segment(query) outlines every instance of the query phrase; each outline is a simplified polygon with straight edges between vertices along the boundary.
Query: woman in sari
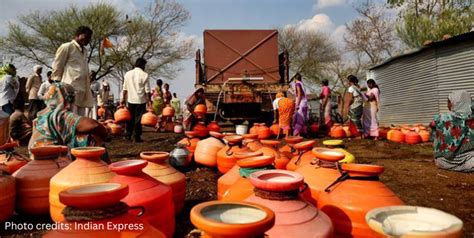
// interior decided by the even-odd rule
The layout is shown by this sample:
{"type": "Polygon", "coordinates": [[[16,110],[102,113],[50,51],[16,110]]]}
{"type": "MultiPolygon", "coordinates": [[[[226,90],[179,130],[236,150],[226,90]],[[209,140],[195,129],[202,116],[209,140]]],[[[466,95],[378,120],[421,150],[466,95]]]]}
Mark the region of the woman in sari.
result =
{"type": "Polygon", "coordinates": [[[377,141],[379,134],[378,126],[377,113],[379,111],[380,99],[380,91],[378,86],[372,78],[367,81],[368,90],[365,95],[368,100],[364,103],[363,116],[364,137],[372,137],[377,141]]]}
{"type": "Polygon", "coordinates": [[[360,90],[360,88],[358,84],[359,80],[353,75],[349,75],[347,78],[349,85],[350,85],[347,91],[349,93],[350,97],[348,115],[350,122],[350,127],[352,128],[356,127],[351,131],[357,132],[353,135],[356,136],[362,134],[363,128],[361,119],[364,111],[363,106],[364,98],[363,100],[364,95],[360,90]]]}
{"type": "Polygon", "coordinates": [[[295,105],[293,100],[287,98],[284,92],[279,92],[281,93],[277,93],[276,98],[273,102],[274,118],[274,122],[272,123],[278,123],[280,130],[284,132],[283,133],[284,135],[289,136],[291,132],[291,125],[292,117],[294,113],[295,109],[295,105]]]}
{"type": "MultiPolygon", "coordinates": [[[[100,146],[101,141],[106,141],[109,137],[106,128],[93,119],[80,116],[72,112],[72,106],[75,98],[74,89],[71,85],[62,83],[53,83],[50,87],[44,98],[47,107],[38,113],[38,117],[33,122],[33,132],[28,147],[29,148],[46,145],[66,145],[69,149],[77,147],[96,146],[100,146]]],[[[108,158],[104,157],[103,159],[108,162],[108,158]]]]}
{"type": "Polygon", "coordinates": [[[160,79],[158,79],[156,83],[157,85],[153,91],[152,92],[152,105],[154,113],[159,116],[160,115],[162,114],[162,111],[165,105],[164,97],[162,89],[163,81],[160,79]]]}
{"type": "Polygon", "coordinates": [[[194,112],[195,107],[200,104],[204,104],[205,106],[205,99],[204,88],[202,87],[198,87],[198,88],[185,102],[186,110],[183,111],[183,116],[184,118],[183,125],[186,130],[190,130],[197,124],[198,120],[201,120],[205,118],[202,118],[194,112]]]}
{"type": "Polygon", "coordinates": [[[298,72],[295,76],[294,89],[296,98],[295,99],[295,111],[293,121],[293,135],[296,136],[306,133],[306,125],[308,118],[308,103],[301,75],[298,72]]]}
{"type": "Polygon", "coordinates": [[[434,145],[435,162],[438,168],[449,170],[463,172],[474,172],[474,118],[472,114],[471,103],[471,96],[466,90],[459,90],[451,93],[448,97],[448,106],[449,112],[436,115],[431,125],[434,131],[434,145]]]}
{"type": "Polygon", "coordinates": [[[328,80],[323,80],[322,83],[322,89],[321,93],[319,97],[320,101],[320,123],[322,127],[327,132],[332,125],[331,112],[331,103],[330,99],[331,95],[331,91],[327,84],[329,84],[328,80]]]}

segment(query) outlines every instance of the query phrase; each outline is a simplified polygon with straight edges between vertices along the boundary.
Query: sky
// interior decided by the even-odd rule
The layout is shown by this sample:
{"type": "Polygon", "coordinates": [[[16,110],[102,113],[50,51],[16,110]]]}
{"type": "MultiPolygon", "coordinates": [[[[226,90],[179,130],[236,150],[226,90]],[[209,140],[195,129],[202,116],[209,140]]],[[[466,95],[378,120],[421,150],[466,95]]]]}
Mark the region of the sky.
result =
{"type": "MultiPolygon", "coordinates": [[[[182,29],[182,33],[187,37],[195,38],[197,47],[202,49],[202,37],[204,29],[271,29],[290,25],[294,25],[301,29],[323,32],[329,35],[336,45],[342,47],[342,42],[345,29],[345,24],[353,20],[358,15],[354,9],[356,2],[361,0],[178,0],[190,13],[191,19],[182,29]]],[[[36,10],[42,11],[55,10],[74,4],[78,6],[84,6],[100,0],[0,0],[0,35],[6,35],[6,24],[10,21],[14,21],[17,16],[36,10]]],[[[177,92],[179,98],[183,98],[193,92],[195,76],[195,68],[194,57],[179,63],[182,69],[173,80],[164,79],[169,83],[173,92],[177,92]]],[[[150,4],[151,0],[101,0],[115,5],[124,11],[132,14],[150,4]]],[[[20,75],[30,74],[31,68],[20,68],[20,75]]]]}

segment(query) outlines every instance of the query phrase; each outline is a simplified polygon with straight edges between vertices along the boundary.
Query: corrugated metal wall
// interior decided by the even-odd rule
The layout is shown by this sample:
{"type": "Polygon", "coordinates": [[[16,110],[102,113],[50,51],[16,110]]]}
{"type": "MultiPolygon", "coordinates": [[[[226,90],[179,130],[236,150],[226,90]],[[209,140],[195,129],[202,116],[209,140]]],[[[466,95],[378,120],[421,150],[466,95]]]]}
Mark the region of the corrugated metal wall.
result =
{"type": "Polygon", "coordinates": [[[440,102],[439,107],[439,112],[448,112],[447,101],[448,94],[455,90],[465,89],[469,91],[472,97],[474,97],[474,43],[466,43],[450,46],[441,47],[436,50],[437,62],[437,74],[439,98],[440,102]]]}
{"type": "Polygon", "coordinates": [[[438,113],[439,109],[436,76],[436,62],[434,49],[429,49],[414,55],[409,56],[372,70],[371,74],[373,75],[379,86],[381,91],[381,102],[379,114],[380,125],[429,123],[434,115],[438,113]]]}

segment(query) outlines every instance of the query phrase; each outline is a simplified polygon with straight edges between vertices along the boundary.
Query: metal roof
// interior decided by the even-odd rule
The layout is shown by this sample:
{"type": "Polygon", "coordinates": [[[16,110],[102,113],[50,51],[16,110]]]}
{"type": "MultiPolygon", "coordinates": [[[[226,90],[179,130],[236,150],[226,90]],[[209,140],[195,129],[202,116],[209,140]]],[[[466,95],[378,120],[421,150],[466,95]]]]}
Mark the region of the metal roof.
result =
{"type": "Polygon", "coordinates": [[[399,55],[389,58],[383,62],[377,65],[370,68],[368,70],[372,70],[386,65],[394,61],[410,56],[415,55],[424,51],[431,48],[439,47],[452,44],[458,44],[458,43],[474,41],[474,31],[470,31],[470,32],[465,33],[455,36],[449,38],[445,40],[438,41],[432,42],[423,46],[420,48],[412,50],[407,53],[399,55]]]}

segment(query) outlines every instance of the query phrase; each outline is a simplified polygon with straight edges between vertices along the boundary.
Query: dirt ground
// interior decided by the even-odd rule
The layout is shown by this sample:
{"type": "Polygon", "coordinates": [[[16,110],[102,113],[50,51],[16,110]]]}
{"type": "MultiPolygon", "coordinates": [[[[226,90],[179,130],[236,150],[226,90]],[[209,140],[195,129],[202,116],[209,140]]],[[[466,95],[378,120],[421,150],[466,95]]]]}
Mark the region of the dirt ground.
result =
{"type": "MultiPolygon", "coordinates": [[[[431,144],[426,144],[413,146],[393,143],[385,141],[349,140],[346,144],[347,149],[355,155],[359,163],[376,164],[385,166],[385,170],[380,179],[393,190],[406,204],[431,207],[443,210],[459,217],[464,223],[465,237],[474,237],[474,207],[472,203],[474,199],[474,174],[457,173],[437,169],[433,161],[431,144]]],[[[216,199],[216,184],[219,174],[216,169],[211,169],[194,165],[181,172],[186,173],[187,186],[185,208],[176,218],[176,228],[175,237],[183,237],[194,229],[189,219],[189,211],[195,205],[201,202],[216,199]]],[[[143,136],[145,143],[134,144],[119,138],[115,139],[107,146],[113,161],[136,158],[141,151],[154,150],[171,151],[181,136],[169,133],[155,133],[148,131],[143,136]]],[[[5,230],[3,225],[0,230],[0,237],[39,237],[42,232],[19,233],[5,230]]],[[[17,222],[51,222],[48,217],[31,218],[16,215],[11,220],[17,222]]],[[[19,152],[26,153],[26,148],[18,148],[19,152]]]]}

